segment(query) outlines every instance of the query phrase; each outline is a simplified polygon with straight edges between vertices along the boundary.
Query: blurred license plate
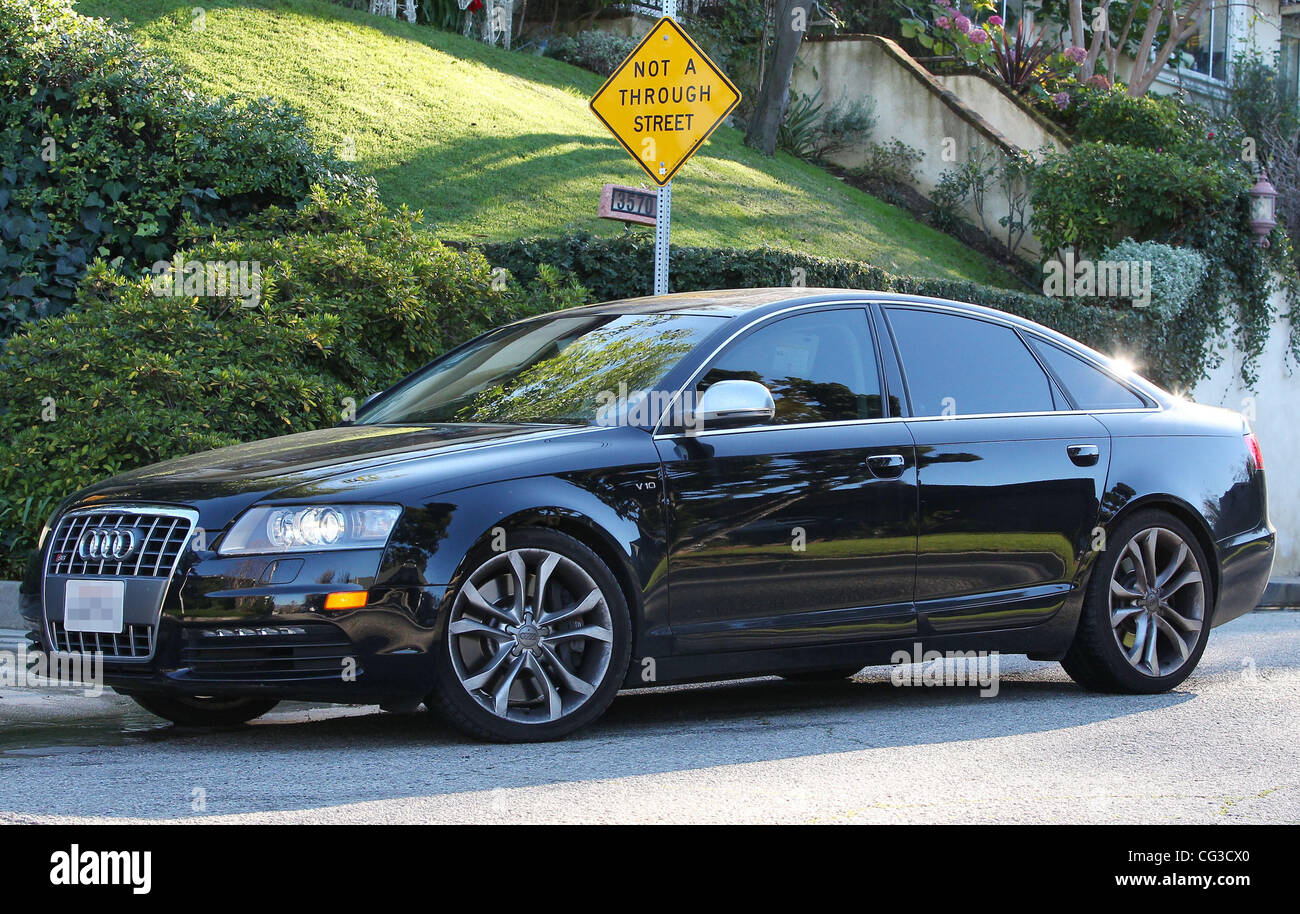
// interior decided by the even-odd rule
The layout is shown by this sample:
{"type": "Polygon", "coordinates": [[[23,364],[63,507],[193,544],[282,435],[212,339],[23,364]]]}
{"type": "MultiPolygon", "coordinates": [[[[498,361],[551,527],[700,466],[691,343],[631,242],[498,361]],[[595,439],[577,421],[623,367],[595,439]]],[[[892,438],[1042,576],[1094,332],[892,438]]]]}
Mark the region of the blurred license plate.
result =
{"type": "Polygon", "coordinates": [[[83,580],[71,579],[66,582],[65,593],[64,628],[68,631],[111,633],[120,633],[123,629],[124,603],[124,581],[83,580]]]}

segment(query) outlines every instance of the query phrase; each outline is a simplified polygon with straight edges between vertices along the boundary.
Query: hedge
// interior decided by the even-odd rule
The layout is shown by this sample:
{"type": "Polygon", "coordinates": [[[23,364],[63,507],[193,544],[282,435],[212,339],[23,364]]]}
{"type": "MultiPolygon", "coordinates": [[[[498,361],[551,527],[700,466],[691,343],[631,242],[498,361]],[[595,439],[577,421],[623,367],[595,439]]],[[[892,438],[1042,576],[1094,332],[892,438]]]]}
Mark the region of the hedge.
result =
{"type": "MultiPolygon", "coordinates": [[[[967,302],[1001,310],[1039,322],[1104,352],[1122,352],[1140,366],[1147,377],[1173,390],[1190,389],[1204,374],[1215,356],[1206,345],[1212,326],[1205,315],[1186,313],[1176,322],[1161,321],[1159,313],[1079,299],[1058,299],[980,285],[969,281],[897,276],[870,264],[768,248],[748,250],[674,246],[671,253],[671,286],[674,291],[802,285],[910,293],[967,302]]],[[[653,237],[647,232],[631,230],[615,237],[599,237],[586,233],[483,244],[479,247],[493,265],[506,268],[521,281],[530,282],[544,264],[571,275],[599,301],[648,295],[652,290],[653,237]]]]}

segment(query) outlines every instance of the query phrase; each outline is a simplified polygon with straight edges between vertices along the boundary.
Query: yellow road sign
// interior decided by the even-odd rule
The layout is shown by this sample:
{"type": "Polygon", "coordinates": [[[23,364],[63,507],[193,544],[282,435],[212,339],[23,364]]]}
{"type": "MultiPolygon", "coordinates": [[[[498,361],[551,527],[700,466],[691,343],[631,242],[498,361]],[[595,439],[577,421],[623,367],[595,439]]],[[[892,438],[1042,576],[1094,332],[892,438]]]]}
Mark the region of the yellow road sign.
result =
{"type": "Polygon", "coordinates": [[[664,186],[738,103],[741,93],[673,19],[663,18],[657,23],[590,101],[590,108],[656,183],[664,186]]]}

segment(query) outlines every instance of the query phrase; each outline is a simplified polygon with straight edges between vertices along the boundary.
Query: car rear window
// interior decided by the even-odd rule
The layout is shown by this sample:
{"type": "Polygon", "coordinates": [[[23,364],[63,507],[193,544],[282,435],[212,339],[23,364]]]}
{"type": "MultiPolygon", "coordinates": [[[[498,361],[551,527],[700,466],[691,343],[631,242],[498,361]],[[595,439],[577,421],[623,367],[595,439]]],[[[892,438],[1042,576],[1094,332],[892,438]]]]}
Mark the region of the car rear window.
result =
{"type": "Polygon", "coordinates": [[[987,321],[944,312],[904,308],[887,308],[888,316],[902,362],[913,413],[917,417],[1043,412],[1055,410],[1051,381],[1014,329],[987,321]]]}
{"type": "Polygon", "coordinates": [[[1092,410],[1140,408],[1147,405],[1140,397],[1116,380],[1079,357],[1061,348],[1042,340],[1031,338],[1031,345],[1053,372],[1080,409],[1092,410]]]}

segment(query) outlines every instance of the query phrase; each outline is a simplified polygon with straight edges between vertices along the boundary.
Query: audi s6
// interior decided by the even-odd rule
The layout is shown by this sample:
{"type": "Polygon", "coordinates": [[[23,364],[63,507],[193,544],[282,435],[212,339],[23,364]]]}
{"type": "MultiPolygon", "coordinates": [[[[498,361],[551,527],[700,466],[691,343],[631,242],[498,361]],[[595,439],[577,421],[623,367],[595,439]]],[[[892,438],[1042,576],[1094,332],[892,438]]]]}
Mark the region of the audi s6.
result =
{"type": "Polygon", "coordinates": [[[47,523],[23,586],[22,609],[39,649],[101,656],[106,683],[160,716],[185,725],[241,724],[290,699],[413,708],[424,702],[474,738],[523,741],[557,738],[595,721],[623,689],[773,674],[800,679],[845,677],[903,651],[995,651],[1057,661],[1083,689],[1146,694],[1174,688],[1194,671],[1212,630],[1253,608],[1267,582],[1274,551],[1259,444],[1241,415],[1173,396],[1112,359],[1018,316],[954,302],[848,290],[772,289],[686,293],[608,303],[522,320],[470,340],[370,399],[343,425],[174,459],[117,476],[70,496],[47,523]]]}

